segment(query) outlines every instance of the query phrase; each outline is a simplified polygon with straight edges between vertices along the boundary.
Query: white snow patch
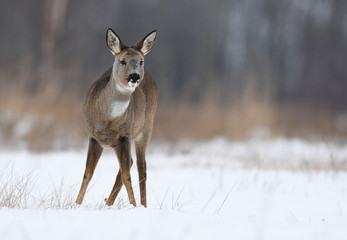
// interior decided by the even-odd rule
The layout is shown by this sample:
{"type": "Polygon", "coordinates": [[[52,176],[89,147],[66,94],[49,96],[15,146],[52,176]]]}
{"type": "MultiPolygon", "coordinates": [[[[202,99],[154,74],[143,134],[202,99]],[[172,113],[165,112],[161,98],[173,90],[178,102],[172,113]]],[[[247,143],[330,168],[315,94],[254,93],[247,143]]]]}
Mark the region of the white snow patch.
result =
{"type": "MultiPolygon", "coordinates": [[[[73,205],[71,210],[63,210],[58,205],[49,201],[50,194],[63,184],[61,198],[75,200],[83,177],[87,149],[80,151],[58,152],[35,154],[23,151],[19,152],[0,152],[0,192],[5,183],[14,182],[26,176],[31,177],[27,202],[16,208],[0,207],[0,231],[1,239],[170,239],[306,239],[344,239],[347,234],[347,173],[342,171],[314,171],[314,169],[291,171],[286,170],[291,163],[295,164],[303,158],[309,161],[331,162],[331,154],[342,161],[347,155],[347,146],[322,143],[310,143],[297,139],[269,139],[265,141],[255,140],[240,142],[231,142],[221,138],[206,142],[182,142],[175,145],[162,145],[153,143],[147,156],[148,168],[147,192],[148,208],[138,207],[134,208],[129,205],[126,192],[123,187],[115,203],[124,202],[120,207],[98,207],[110,193],[118,170],[118,162],[113,151],[106,149],[100,160],[81,206],[73,205]],[[250,153],[257,155],[259,165],[249,166],[243,163],[250,153]],[[264,170],[261,166],[275,163],[280,170],[264,170]]],[[[135,165],[131,173],[136,200],[139,205],[138,178],[135,165]]],[[[3,199],[0,194],[0,204],[3,199]]]]}

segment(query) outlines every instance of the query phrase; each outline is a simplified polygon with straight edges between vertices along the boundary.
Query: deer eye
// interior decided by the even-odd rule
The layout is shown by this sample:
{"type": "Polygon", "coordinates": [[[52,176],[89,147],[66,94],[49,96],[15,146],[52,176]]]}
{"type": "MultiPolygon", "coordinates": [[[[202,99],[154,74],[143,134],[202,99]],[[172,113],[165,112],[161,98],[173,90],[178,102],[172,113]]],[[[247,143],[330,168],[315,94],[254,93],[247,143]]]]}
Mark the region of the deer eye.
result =
{"type": "Polygon", "coordinates": [[[123,60],[121,61],[120,62],[121,65],[126,65],[126,61],[123,60]]]}
{"type": "Polygon", "coordinates": [[[142,59],[140,62],[141,67],[143,65],[144,61],[142,59]]]}

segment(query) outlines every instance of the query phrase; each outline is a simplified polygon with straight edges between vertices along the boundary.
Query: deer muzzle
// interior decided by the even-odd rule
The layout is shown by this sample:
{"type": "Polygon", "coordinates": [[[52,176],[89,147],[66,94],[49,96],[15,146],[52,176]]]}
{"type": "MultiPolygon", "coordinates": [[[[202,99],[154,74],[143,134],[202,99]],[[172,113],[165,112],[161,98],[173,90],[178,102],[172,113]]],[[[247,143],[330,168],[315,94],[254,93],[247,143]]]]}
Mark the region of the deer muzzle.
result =
{"type": "Polygon", "coordinates": [[[134,74],[130,74],[128,78],[128,81],[132,83],[137,83],[140,78],[140,75],[136,73],[132,73],[134,74]]]}

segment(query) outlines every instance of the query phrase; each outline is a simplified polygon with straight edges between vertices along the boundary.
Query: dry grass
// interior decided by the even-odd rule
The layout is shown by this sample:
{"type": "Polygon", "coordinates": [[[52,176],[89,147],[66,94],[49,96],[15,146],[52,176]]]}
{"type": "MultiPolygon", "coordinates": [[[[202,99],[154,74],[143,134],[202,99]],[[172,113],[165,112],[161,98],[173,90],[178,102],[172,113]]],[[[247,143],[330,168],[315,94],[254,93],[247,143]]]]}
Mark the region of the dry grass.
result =
{"type": "Polygon", "coordinates": [[[330,138],[345,138],[347,135],[347,131],[339,129],[336,123],[339,115],[323,110],[316,110],[308,107],[285,104],[277,105],[265,101],[247,100],[221,107],[216,104],[209,104],[197,107],[189,105],[175,106],[160,106],[158,112],[154,130],[154,138],[176,140],[184,138],[199,139],[208,139],[217,135],[226,137],[230,139],[237,140],[246,138],[253,134],[255,129],[266,129],[275,136],[300,137],[308,140],[330,138]]]}
{"type": "Polygon", "coordinates": [[[70,93],[60,94],[50,94],[46,91],[32,95],[23,92],[15,94],[10,91],[6,94],[2,94],[0,100],[0,130],[2,134],[0,137],[0,141],[3,147],[11,149],[16,149],[24,144],[26,148],[35,151],[42,151],[54,149],[62,149],[79,147],[83,144],[86,136],[82,122],[82,102],[70,93]]]}
{"type": "Polygon", "coordinates": [[[168,196],[170,191],[170,187],[169,189],[168,187],[164,195],[160,198],[157,195],[152,188],[150,188],[154,197],[156,201],[156,206],[154,207],[160,210],[164,209],[165,210],[172,210],[180,212],[183,212],[185,207],[186,207],[192,202],[190,201],[183,201],[181,198],[182,194],[184,190],[184,185],[176,196],[174,192],[171,192],[171,197],[169,200],[168,196]]]}
{"type": "Polygon", "coordinates": [[[25,176],[18,180],[14,180],[12,174],[8,179],[4,179],[3,175],[1,175],[0,182],[0,208],[4,207],[11,208],[27,208],[28,206],[28,197],[30,194],[31,176],[30,174],[26,176],[25,176]]]}
{"type": "Polygon", "coordinates": [[[32,191],[35,190],[40,189],[41,186],[36,182],[34,173],[30,173],[19,178],[15,177],[11,170],[8,166],[0,170],[1,173],[0,178],[0,208],[23,209],[54,209],[58,210],[77,209],[93,210],[114,209],[119,209],[130,208],[130,204],[126,202],[123,198],[118,198],[113,207],[106,206],[105,202],[101,201],[98,203],[91,204],[85,203],[82,205],[78,205],[74,202],[77,195],[75,186],[65,186],[63,178],[61,181],[56,187],[52,182],[52,189],[46,193],[41,193],[37,191],[32,191]]]}

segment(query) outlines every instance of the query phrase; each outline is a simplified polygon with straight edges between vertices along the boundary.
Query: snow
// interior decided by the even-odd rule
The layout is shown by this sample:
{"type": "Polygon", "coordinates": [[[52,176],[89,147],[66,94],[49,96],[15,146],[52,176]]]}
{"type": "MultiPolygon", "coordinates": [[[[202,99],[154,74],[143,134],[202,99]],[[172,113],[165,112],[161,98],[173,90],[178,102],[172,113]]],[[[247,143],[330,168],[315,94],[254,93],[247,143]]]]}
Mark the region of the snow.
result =
{"type": "MultiPolygon", "coordinates": [[[[112,150],[105,150],[100,160],[86,194],[83,204],[79,206],[73,203],[77,195],[82,180],[87,150],[42,153],[38,154],[25,151],[10,152],[5,150],[0,151],[0,204],[13,185],[26,196],[15,206],[0,206],[0,239],[176,239],[345,239],[347,235],[347,177],[345,166],[347,155],[347,145],[319,142],[308,142],[298,139],[277,138],[273,139],[252,139],[245,141],[234,142],[221,138],[217,138],[210,141],[202,142],[183,141],[173,144],[161,144],[152,142],[147,156],[148,166],[147,194],[148,208],[140,206],[134,208],[129,204],[124,186],[113,207],[106,207],[103,200],[108,197],[113,185],[118,168],[117,158],[112,150]]],[[[132,167],[132,180],[137,203],[139,204],[138,178],[136,167],[132,167]]]]}

